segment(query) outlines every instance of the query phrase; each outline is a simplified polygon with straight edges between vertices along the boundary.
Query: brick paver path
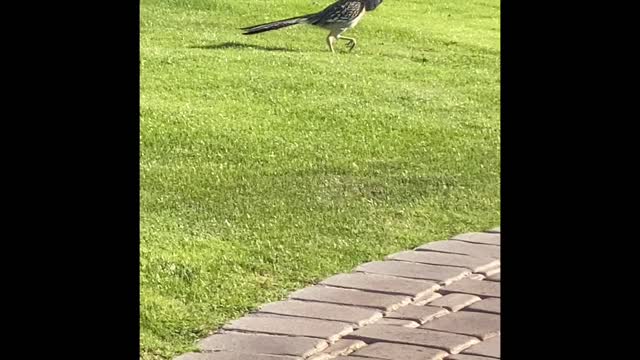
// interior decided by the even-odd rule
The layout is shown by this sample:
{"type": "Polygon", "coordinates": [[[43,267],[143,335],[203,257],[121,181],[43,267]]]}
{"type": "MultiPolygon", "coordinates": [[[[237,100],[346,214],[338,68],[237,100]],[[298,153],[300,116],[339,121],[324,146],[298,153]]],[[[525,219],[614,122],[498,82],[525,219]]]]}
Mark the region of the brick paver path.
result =
{"type": "Polygon", "coordinates": [[[257,311],[227,324],[219,331],[198,343],[201,352],[181,355],[175,360],[318,360],[333,359],[356,360],[373,359],[406,360],[488,360],[500,358],[500,228],[487,231],[457,235],[446,241],[430,242],[411,251],[405,251],[390,255],[385,260],[362,264],[351,273],[335,275],[315,285],[292,293],[287,300],[264,305],[257,311]]]}

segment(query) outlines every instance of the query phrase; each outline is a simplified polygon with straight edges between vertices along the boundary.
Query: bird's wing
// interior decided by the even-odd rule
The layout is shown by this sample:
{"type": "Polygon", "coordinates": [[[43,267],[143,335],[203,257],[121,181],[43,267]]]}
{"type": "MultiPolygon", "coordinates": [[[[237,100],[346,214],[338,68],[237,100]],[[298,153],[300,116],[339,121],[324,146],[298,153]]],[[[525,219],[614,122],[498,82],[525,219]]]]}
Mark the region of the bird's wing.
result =
{"type": "Polygon", "coordinates": [[[372,11],[378,7],[383,1],[384,0],[365,0],[365,7],[367,11],[372,11]]]}
{"type": "Polygon", "coordinates": [[[356,1],[345,1],[341,2],[336,2],[314,16],[313,23],[333,23],[338,22],[338,23],[351,20],[357,17],[362,12],[364,5],[362,2],[356,1]]]}

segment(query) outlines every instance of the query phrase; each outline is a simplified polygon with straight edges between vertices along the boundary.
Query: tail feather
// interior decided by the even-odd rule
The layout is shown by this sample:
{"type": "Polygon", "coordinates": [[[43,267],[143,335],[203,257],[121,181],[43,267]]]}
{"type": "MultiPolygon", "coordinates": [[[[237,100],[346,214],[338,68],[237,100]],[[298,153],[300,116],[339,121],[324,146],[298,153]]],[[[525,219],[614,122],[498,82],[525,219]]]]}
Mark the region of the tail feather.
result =
{"type": "Polygon", "coordinates": [[[268,23],[241,28],[240,30],[244,30],[244,35],[248,35],[260,33],[279,29],[299,24],[305,23],[307,20],[307,16],[301,16],[292,18],[280,20],[268,23]]]}

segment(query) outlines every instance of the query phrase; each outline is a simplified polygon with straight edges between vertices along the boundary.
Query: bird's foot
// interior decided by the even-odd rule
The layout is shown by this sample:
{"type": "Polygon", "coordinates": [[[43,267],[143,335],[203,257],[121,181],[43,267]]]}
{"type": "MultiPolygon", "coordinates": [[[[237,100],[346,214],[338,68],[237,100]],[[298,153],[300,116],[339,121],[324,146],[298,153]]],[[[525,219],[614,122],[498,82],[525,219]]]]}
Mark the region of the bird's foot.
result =
{"type": "Polygon", "coordinates": [[[354,49],[356,45],[356,41],[354,40],[349,40],[347,44],[347,48],[348,47],[350,52],[354,49]]]}

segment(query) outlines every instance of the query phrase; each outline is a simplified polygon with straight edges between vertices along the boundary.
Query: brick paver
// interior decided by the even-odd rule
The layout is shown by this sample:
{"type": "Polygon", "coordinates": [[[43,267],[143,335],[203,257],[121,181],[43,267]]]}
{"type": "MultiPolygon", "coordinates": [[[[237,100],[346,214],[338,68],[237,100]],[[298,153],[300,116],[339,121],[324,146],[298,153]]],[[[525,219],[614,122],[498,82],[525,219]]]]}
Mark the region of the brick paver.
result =
{"type": "Polygon", "coordinates": [[[416,328],[420,326],[420,323],[410,320],[394,318],[386,317],[376,322],[376,324],[381,325],[401,326],[405,327],[416,328]]]}
{"type": "Polygon", "coordinates": [[[393,310],[410,302],[411,298],[407,296],[375,293],[357,290],[337,288],[321,286],[314,286],[292,293],[290,297],[294,299],[329,303],[365,307],[369,307],[388,311],[393,310]]]}
{"type": "Polygon", "coordinates": [[[470,311],[486,312],[489,313],[500,314],[500,298],[487,298],[485,299],[474,303],[465,308],[465,310],[470,311]]]}
{"type": "Polygon", "coordinates": [[[266,313],[291,316],[304,317],[327,320],[339,321],[353,324],[357,326],[361,326],[375,322],[382,317],[382,312],[374,309],[325,303],[291,300],[269,303],[259,308],[259,313],[266,313]]]}
{"type": "Polygon", "coordinates": [[[362,328],[346,336],[347,338],[361,340],[367,343],[384,342],[429,347],[444,350],[450,353],[457,353],[479,342],[477,338],[471,336],[439,331],[417,328],[409,328],[398,326],[386,326],[374,324],[362,328]]]}
{"type": "Polygon", "coordinates": [[[363,347],[368,345],[362,341],[358,340],[341,339],[324,350],[315,356],[319,359],[323,357],[330,358],[342,355],[347,355],[363,347]]]}
{"type": "Polygon", "coordinates": [[[500,283],[498,282],[473,280],[469,279],[462,279],[438,291],[443,294],[454,293],[462,293],[476,295],[480,297],[500,297],[500,283]]]}
{"type": "Polygon", "coordinates": [[[469,294],[454,293],[450,293],[429,303],[429,305],[437,307],[441,307],[446,309],[452,312],[455,312],[463,308],[481,300],[482,299],[477,296],[469,294]]]}
{"type": "Polygon", "coordinates": [[[254,317],[248,316],[233,321],[229,324],[225,325],[222,329],[231,331],[261,333],[279,335],[302,336],[320,338],[332,342],[349,333],[354,329],[350,325],[343,323],[313,319],[292,317],[254,317]]]}
{"type": "Polygon", "coordinates": [[[496,336],[473,346],[465,350],[463,354],[491,357],[496,358],[500,358],[500,336],[496,336]]]}
{"type": "Polygon", "coordinates": [[[426,322],[435,318],[443,316],[449,313],[448,310],[441,307],[429,306],[417,306],[412,304],[402,307],[395,311],[387,314],[386,318],[391,319],[395,319],[408,320],[423,324],[426,322]]]}
{"type": "Polygon", "coordinates": [[[439,265],[454,266],[466,268],[474,272],[482,272],[500,266],[500,262],[498,259],[486,258],[482,258],[465,255],[435,252],[415,251],[404,251],[387,256],[387,259],[434,265],[439,265]]]}
{"type": "Polygon", "coordinates": [[[286,355],[305,357],[312,355],[328,347],[327,341],[315,338],[282,336],[277,336],[261,334],[231,333],[222,333],[220,334],[215,334],[199,342],[199,349],[206,351],[226,351],[245,352],[261,354],[286,355]]]}
{"type": "Polygon", "coordinates": [[[414,300],[413,305],[421,305],[419,306],[425,305],[438,298],[442,297],[442,295],[436,292],[435,293],[427,294],[423,296],[418,297],[414,300]]]}
{"type": "Polygon", "coordinates": [[[189,353],[179,356],[173,360],[361,360],[369,359],[410,360],[494,360],[500,357],[500,227],[489,230],[455,235],[449,240],[431,242],[412,250],[400,252],[387,256],[385,261],[374,261],[357,266],[352,272],[332,276],[318,283],[290,294],[288,299],[263,305],[254,312],[226,324],[217,332],[197,343],[201,353],[189,353]]]}
{"type": "Polygon", "coordinates": [[[466,255],[486,258],[486,257],[498,259],[500,258],[500,247],[498,246],[472,243],[456,240],[447,240],[445,241],[437,241],[423,245],[415,249],[418,251],[430,251],[466,255]]]}
{"type": "Polygon", "coordinates": [[[336,287],[347,288],[366,291],[378,292],[416,297],[432,293],[441,287],[435,281],[400,278],[392,276],[373,274],[354,272],[356,273],[340,274],[336,275],[322,281],[320,284],[336,287]]]}
{"type": "Polygon", "coordinates": [[[451,238],[454,240],[456,240],[473,243],[492,245],[500,245],[500,233],[489,233],[477,232],[475,233],[470,233],[457,235],[451,238]]]}
{"type": "Polygon", "coordinates": [[[212,353],[188,353],[177,357],[175,360],[301,360],[304,359],[300,357],[282,356],[278,355],[256,354],[252,353],[230,352],[216,352],[212,353]]]}
{"type": "Polygon", "coordinates": [[[474,355],[458,354],[457,354],[449,356],[444,359],[447,360],[495,360],[496,358],[487,357],[474,355]]]}
{"type": "Polygon", "coordinates": [[[410,278],[414,279],[429,280],[434,280],[446,285],[462,278],[470,274],[470,271],[464,268],[446,266],[412,263],[396,261],[377,261],[363,264],[357,267],[356,271],[410,278]]]}
{"type": "Polygon", "coordinates": [[[500,268],[499,266],[497,267],[493,267],[488,269],[481,272],[479,273],[481,274],[485,277],[489,277],[500,273],[500,268]]]}
{"type": "Polygon", "coordinates": [[[392,343],[378,342],[354,352],[352,355],[370,358],[394,360],[440,360],[449,354],[442,350],[432,348],[408,345],[396,344],[392,343]]]}
{"type": "Polygon", "coordinates": [[[485,277],[486,276],[480,273],[474,273],[470,275],[469,274],[468,278],[474,280],[483,280],[485,277]]]}
{"type": "Polygon", "coordinates": [[[474,336],[484,340],[499,334],[500,328],[500,315],[487,313],[460,311],[428,322],[419,328],[474,336]]]}

